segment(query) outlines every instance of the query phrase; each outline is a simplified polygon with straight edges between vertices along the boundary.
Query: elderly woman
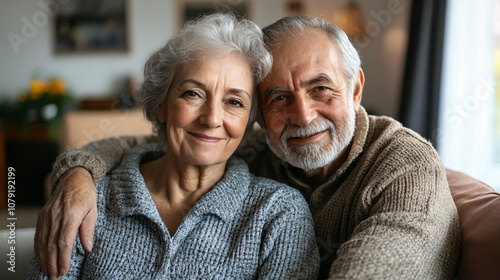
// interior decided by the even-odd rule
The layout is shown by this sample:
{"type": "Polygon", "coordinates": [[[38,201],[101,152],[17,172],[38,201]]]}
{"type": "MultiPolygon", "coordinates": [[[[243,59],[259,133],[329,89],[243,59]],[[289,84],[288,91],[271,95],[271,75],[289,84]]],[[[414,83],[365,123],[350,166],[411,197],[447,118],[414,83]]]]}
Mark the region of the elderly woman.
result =
{"type": "MultiPolygon", "coordinates": [[[[263,45],[261,30],[248,20],[237,21],[232,15],[215,14],[189,24],[170,39],[164,47],[152,54],[145,66],[145,79],[142,90],[143,107],[146,116],[155,126],[161,145],[152,144],[131,149],[117,166],[97,185],[98,215],[92,252],[86,254],[78,238],[74,246],[68,278],[106,279],[312,279],[316,277],[319,262],[311,215],[300,193],[279,183],[252,175],[243,161],[232,155],[243,138],[246,128],[253,123],[257,106],[256,101],[255,84],[263,78],[271,67],[271,56],[263,45]]],[[[29,279],[44,278],[38,257],[34,256],[28,275],[29,279]]]]}

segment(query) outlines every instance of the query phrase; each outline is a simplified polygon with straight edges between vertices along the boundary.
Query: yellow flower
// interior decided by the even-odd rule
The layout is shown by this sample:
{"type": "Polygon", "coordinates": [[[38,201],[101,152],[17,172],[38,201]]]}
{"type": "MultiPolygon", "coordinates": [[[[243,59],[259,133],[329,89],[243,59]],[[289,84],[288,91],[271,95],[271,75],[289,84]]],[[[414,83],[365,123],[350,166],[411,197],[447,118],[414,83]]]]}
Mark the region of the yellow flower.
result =
{"type": "Polygon", "coordinates": [[[62,95],[65,93],[66,87],[65,83],[63,80],[59,79],[54,79],[49,86],[49,88],[48,92],[53,95],[62,95]]]}
{"type": "Polygon", "coordinates": [[[47,90],[47,85],[45,82],[37,80],[33,80],[31,81],[30,94],[30,98],[35,100],[40,98],[47,90]]]}

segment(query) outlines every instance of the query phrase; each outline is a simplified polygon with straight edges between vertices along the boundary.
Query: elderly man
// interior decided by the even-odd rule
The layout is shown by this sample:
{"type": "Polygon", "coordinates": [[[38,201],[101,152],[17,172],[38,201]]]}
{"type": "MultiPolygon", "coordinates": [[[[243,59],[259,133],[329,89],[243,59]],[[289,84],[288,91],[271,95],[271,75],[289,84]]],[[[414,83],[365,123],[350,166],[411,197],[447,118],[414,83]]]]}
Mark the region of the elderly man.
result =
{"type": "MultiPolygon", "coordinates": [[[[340,29],[328,23],[309,17],[293,17],[282,19],[264,29],[267,44],[272,53],[274,61],[272,72],[258,85],[262,130],[251,133],[247,145],[240,147],[240,154],[248,163],[253,173],[278,180],[300,190],[310,204],[321,254],[321,278],[384,279],[398,278],[409,279],[421,278],[444,279],[453,277],[460,253],[461,235],[457,212],[448,188],[444,168],[436,152],[431,145],[417,134],[390,118],[369,116],[360,105],[364,82],[358,53],[340,29]]],[[[47,269],[55,275],[62,275],[68,268],[72,245],[81,222],[80,233],[84,248],[90,251],[94,222],[96,218],[95,189],[86,169],[71,167],[82,166],[91,171],[93,180],[98,181],[120,158],[122,153],[132,146],[151,141],[151,138],[130,137],[104,140],[61,155],[54,168],[53,184],[59,181],[55,194],[40,215],[37,236],[36,252],[47,261],[47,269]]]]}

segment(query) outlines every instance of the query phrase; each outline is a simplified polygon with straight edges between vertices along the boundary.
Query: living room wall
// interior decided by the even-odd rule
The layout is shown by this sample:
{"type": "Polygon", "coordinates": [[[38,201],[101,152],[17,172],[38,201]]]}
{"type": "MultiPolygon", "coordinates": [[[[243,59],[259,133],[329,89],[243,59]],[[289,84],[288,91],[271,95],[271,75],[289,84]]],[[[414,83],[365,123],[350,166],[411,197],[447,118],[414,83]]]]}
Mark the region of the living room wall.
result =
{"type": "MultiPolygon", "coordinates": [[[[77,97],[108,97],[116,94],[126,86],[125,79],[131,75],[141,75],[142,67],[148,54],[160,46],[175,30],[179,21],[177,15],[179,10],[178,3],[185,0],[129,0],[130,8],[130,52],[123,54],[62,55],[55,55],[52,50],[52,17],[45,25],[35,26],[37,30],[27,43],[21,43],[13,47],[8,37],[11,32],[21,36],[27,20],[32,23],[34,16],[44,13],[43,4],[50,0],[18,0],[0,2],[0,96],[16,97],[27,88],[30,78],[37,75],[48,76],[60,76],[66,81],[77,97]]],[[[367,37],[355,43],[362,58],[366,81],[362,105],[374,113],[396,117],[398,112],[402,77],[404,68],[411,1],[406,0],[357,1],[365,15],[367,27],[371,31],[367,37]]],[[[250,16],[259,26],[263,27],[286,15],[288,0],[250,0],[250,16]]],[[[304,12],[309,15],[330,19],[335,10],[347,5],[347,1],[311,0],[304,2],[304,12]]],[[[57,0],[62,3],[67,0],[57,0]]]]}
{"type": "MultiPolygon", "coordinates": [[[[130,75],[140,75],[145,59],[150,52],[162,45],[165,41],[175,30],[178,22],[177,15],[177,1],[153,0],[142,1],[134,0],[129,1],[130,9],[129,18],[130,52],[120,54],[54,55],[52,48],[52,18],[45,8],[47,2],[53,0],[18,0],[14,1],[3,1],[0,5],[0,94],[15,97],[25,90],[28,85],[30,78],[39,75],[43,77],[52,76],[59,76],[66,80],[69,86],[77,97],[90,96],[106,97],[115,94],[125,86],[125,79],[130,75]],[[27,42],[12,44],[8,37],[10,32],[27,39],[27,42]],[[27,20],[36,28],[36,32],[25,26],[27,20]],[[41,13],[48,15],[48,21],[43,25],[41,13]],[[22,35],[24,30],[31,38],[22,35]]],[[[256,0],[251,7],[254,18],[257,22],[266,25],[283,16],[281,1],[274,1],[256,0]]]]}
{"type": "Polygon", "coordinates": [[[0,92],[12,95],[17,95],[27,87],[30,77],[35,75],[50,76],[59,76],[64,78],[76,96],[109,95],[118,90],[117,83],[121,83],[126,76],[136,73],[140,73],[142,65],[148,53],[159,46],[173,31],[175,27],[175,10],[172,1],[152,0],[144,1],[130,0],[130,51],[124,54],[61,55],[54,55],[52,48],[52,20],[50,16],[47,23],[39,27],[35,25],[36,30],[30,38],[26,38],[28,42],[13,46],[8,38],[9,31],[23,37],[23,27],[28,20],[33,24],[35,16],[46,11],[41,6],[49,0],[34,1],[30,0],[17,0],[2,4],[0,11],[0,50],[0,62],[0,92]]]}

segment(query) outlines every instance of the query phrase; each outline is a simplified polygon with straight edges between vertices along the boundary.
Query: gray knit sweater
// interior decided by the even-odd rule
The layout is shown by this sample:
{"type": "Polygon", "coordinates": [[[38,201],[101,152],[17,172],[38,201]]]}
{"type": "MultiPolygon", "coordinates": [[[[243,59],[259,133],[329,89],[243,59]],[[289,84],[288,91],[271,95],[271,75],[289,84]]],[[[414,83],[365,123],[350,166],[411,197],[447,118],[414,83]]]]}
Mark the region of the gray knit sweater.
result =
{"type": "MultiPolygon", "coordinates": [[[[228,162],[224,178],[194,206],[183,220],[175,235],[171,237],[156,208],[139,170],[140,163],[161,156],[158,144],[152,144],[131,149],[124,157],[120,165],[104,177],[97,187],[98,213],[93,249],[89,254],[84,251],[78,238],[74,247],[70,272],[64,279],[312,279],[316,278],[319,267],[319,260],[312,219],[307,203],[299,192],[281,183],[249,174],[245,161],[233,156],[228,162]]],[[[38,259],[35,255],[30,266],[28,279],[43,279],[38,259]]]]}

